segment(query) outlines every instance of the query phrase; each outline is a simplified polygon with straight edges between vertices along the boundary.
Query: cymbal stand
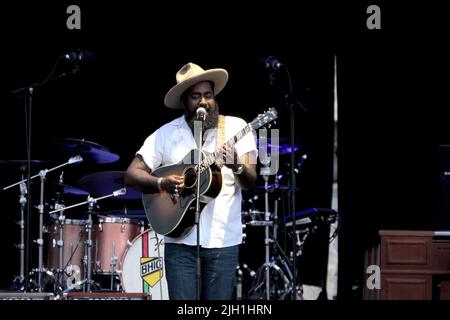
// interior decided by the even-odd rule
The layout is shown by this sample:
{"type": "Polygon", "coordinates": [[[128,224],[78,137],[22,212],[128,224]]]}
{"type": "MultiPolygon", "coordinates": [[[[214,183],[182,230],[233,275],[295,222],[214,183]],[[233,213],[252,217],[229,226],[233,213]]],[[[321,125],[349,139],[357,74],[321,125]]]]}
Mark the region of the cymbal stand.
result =
{"type": "Polygon", "coordinates": [[[20,291],[25,290],[24,284],[25,276],[25,219],[25,214],[27,202],[26,193],[27,195],[27,189],[26,185],[23,181],[20,185],[20,192],[19,201],[21,209],[20,219],[17,223],[19,224],[20,228],[20,244],[15,246],[19,247],[20,257],[20,270],[19,277],[14,280],[14,284],[16,288],[20,291]]]}
{"type": "Polygon", "coordinates": [[[88,218],[86,221],[86,227],[88,235],[88,238],[86,242],[87,249],[86,251],[87,253],[84,259],[87,266],[86,279],[79,281],[65,290],[66,293],[71,290],[75,287],[84,284],[84,292],[91,292],[92,276],[92,216],[94,212],[94,205],[99,201],[111,197],[115,197],[127,194],[126,193],[126,188],[122,188],[117,190],[110,194],[101,197],[95,198],[88,196],[88,199],[86,201],[69,206],[62,209],[61,208],[53,210],[49,212],[51,214],[62,210],[66,210],[86,204],[88,204],[88,218]]]}
{"type": "Polygon", "coordinates": [[[265,247],[265,273],[266,299],[270,301],[270,266],[269,268],[270,260],[270,233],[269,226],[268,222],[270,221],[269,200],[268,183],[269,174],[269,169],[266,165],[261,168],[261,174],[264,180],[265,198],[265,210],[264,219],[266,223],[265,230],[265,241],[264,239],[265,247]]]}
{"type": "Polygon", "coordinates": [[[92,198],[93,197],[88,197],[88,218],[86,222],[86,226],[88,238],[86,242],[86,255],[84,259],[87,265],[87,280],[83,291],[86,292],[91,292],[92,272],[92,245],[93,247],[92,240],[92,229],[93,225],[92,221],[92,217],[94,206],[96,203],[96,199],[92,198]]]}
{"type": "Polygon", "coordinates": [[[267,134],[266,130],[260,130],[260,161],[262,165],[260,172],[264,180],[264,184],[265,208],[264,212],[265,228],[265,238],[264,242],[265,246],[265,275],[266,299],[270,301],[270,232],[269,228],[270,222],[269,199],[269,188],[268,183],[269,177],[272,173],[270,166],[271,158],[270,154],[267,154],[267,134]]]}
{"type": "Polygon", "coordinates": [[[44,186],[46,175],[48,171],[46,170],[41,170],[39,174],[40,178],[40,201],[38,206],[39,214],[39,233],[38,238],[35,242],[37,243],[38,247],[38,268],[33,271],[37,271],[38,281],[37,279],[38,288],[38,292],[42,292],[42,273],[47,271],[43,265],[43,232],[44,224],[43,226],[44,203],[44,186]]]}
{"type": "Polygon", "coordinates": [[[55,203],[55,209],[60,209],[59,213],[58,222],[57,224],[59,228],[59,237],[57,241],[56,240],[56,244],[58,248],[58,268],[57,272],[58,276],[57,278],[59,283],[62,283],[64,275],[65,270],[64,261],[64,250],[63,252],[64,246],[64,241],[63,237],[64,233],[65,218],[64,211],[65,206],[61,201],[60,203],[59,195],[57,195],[57,200],[55,203]]]}

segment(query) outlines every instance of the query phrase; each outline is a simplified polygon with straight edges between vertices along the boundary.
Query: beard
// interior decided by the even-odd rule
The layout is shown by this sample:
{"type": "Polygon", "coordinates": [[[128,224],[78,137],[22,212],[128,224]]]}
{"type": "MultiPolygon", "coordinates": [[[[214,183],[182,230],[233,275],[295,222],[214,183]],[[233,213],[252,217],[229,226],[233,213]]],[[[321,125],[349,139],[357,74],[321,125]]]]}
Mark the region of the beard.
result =
{"type": "MultiPolygon", "coordinates": [[[[205,121],[203,123],[203,130],[206,131],[206,130],[216,128],[218,124],[219,111],[219,107],[216,103],[216,107],[212,109],[210,108],[208,112],[207,113],[205,121]]],[[[185,119],[192,131],[194,131],[194,122],[196,119],[196,110],[190,112],[186,110],[184,116],[185,114],[185,119]]]]}

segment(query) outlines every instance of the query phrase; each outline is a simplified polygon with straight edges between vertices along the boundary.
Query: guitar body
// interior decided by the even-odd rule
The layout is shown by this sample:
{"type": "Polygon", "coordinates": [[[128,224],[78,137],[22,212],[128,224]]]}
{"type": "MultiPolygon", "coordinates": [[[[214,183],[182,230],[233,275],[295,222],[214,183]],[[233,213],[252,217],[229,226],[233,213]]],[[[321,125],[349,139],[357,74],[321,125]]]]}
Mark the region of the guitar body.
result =
{"type": "MultiPolygon", "coordinates": [[[[171,237],[178,238],[182,238],[188,235],[191,231],[195,223],[196,195],[197,187],[195,169],[197,166],[194,160],[197,157],[198,149],[193,149],[186,155],[180,163],[173,165],[163,166],[155,170],[152,175],[156,177],[163,177],[171,175],[179,175],[185,177],[185,187],[182,192],[178,195],[164,191],[157,193],[145,193],[142,195],[143,203],[146,215],[153,230],[157,233],[171,237]]],[[[203,171],[200,176],[200,194],[208,197],[215,198],[220,192],[222,184],[222,179],[220,170],[214,165],[203,171]]],[[[206,204],[201,202],[200,212],[206,204]]]]}

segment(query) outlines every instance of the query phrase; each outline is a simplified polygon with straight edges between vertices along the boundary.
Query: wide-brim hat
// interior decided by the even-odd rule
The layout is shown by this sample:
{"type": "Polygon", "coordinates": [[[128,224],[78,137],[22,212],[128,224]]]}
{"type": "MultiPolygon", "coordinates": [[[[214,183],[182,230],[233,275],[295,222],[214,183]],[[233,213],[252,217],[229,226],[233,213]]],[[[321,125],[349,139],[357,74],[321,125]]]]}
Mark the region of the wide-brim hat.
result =
{"type": "Polygon", "coordinates": [[[216,95],[222,91],[228,80],[228,73],[225,69],[219,68],[205,70],[193,63],[186,63],[176,74],[176,80],[177,84],[170,89],[165,96],[164,103],[168,108],[179,109],[184,108],[181,99],[182,94],[190,87],[201,81],[212,81],[214,84],[214,95],[216,95]]]}

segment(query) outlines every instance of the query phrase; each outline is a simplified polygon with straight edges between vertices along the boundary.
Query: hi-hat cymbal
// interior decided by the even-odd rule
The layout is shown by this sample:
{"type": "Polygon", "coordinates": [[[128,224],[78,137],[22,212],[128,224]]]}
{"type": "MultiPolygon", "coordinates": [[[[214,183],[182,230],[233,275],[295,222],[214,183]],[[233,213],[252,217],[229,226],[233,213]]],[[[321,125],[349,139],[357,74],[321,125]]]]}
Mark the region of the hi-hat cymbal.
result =
{"type": "Polygon", "coordinates": [[[98,164],[111,163],[119,160],[120,156],[112,152],[106,147],[96,143],[82,139],[83,140],[78,139],[66,138],[64,139],[55,140],[52,144],[56,147],[55,153],[65,158],[74,157],[72,156],[80,155],[83,159],[85,161],[98,164]]]}
{"type": "MultiPolygon", "coordinates": [[[[124,179],[125,171],[106,171],[105,172],[101,172],[90,174],[81,178],[78,182],[81,187],[89,191],[93,195],[98,196],[102,196],[110,194],[117,190],[125,187],[124,183],[124,179]]],[[[134,200],[141,199],[142,197],[140,192],[138,192],[131,188],[126,188],[127,190],[126,194],[118,197],[121,199],[130,200],[134,200]]]]}

